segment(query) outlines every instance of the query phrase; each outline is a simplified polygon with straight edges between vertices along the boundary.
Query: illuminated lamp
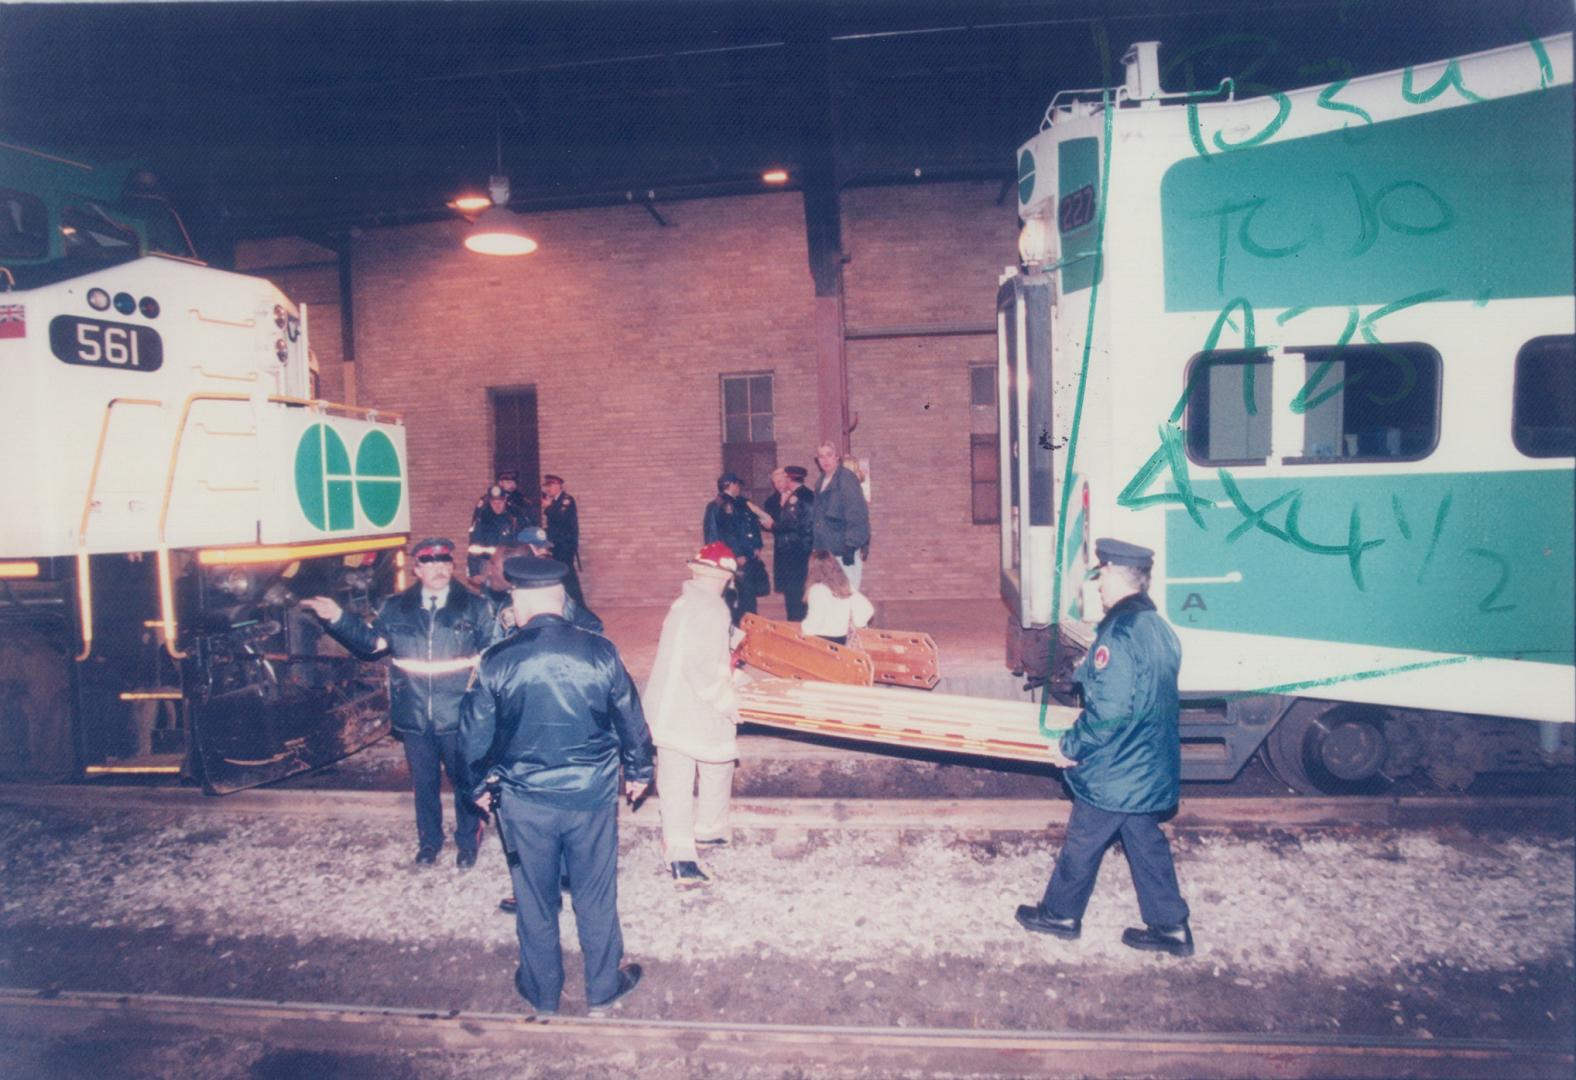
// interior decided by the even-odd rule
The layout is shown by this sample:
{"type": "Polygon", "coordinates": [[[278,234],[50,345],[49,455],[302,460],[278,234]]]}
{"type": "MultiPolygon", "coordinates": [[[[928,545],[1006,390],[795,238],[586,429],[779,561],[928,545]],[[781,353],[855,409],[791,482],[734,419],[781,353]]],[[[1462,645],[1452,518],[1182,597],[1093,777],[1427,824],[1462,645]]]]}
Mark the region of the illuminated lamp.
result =
{"type": "Polygon", "coordinates": [[[790,175],[786,169],[774,168],[763,173],[761,178],[764,183],[777,185],[787,183],[790,175]]]}
{"type": "Polygon", "coordinates": [[[489,189],[493,204],[477,217],[463,245],[469,250],[481,254],[500,256],[516,256],[530,254],[538,248],[537,242],[526,234],[519,223],[517,215],[505,208],[511,195],[508,176],[494,175],[489,179],[489,189]]]}
{"type": "Polygon", "coordinates": [[[475,215],[485,210],[493,205],[492,200],[485,195],[471,193],[459,196],[447,203],[451,208],[467,216],[475,215]]]}
{"type": "Polygon", "coordinates": [[[1019,238],[1019,254],[1022,264],[1027,267],[1039,267],[1054,263],[1057,258],[1057,236],[1051,222],[1042,214],[1034,214],[1025,219],[1019,238]]]}

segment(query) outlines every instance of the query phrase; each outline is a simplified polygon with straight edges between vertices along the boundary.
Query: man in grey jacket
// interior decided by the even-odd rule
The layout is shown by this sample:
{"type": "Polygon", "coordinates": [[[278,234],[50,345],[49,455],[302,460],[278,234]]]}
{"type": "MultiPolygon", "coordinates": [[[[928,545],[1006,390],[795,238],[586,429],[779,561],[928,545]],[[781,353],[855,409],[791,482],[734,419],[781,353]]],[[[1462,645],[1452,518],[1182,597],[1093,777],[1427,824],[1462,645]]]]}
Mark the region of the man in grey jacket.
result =
{"type": "Polygon", "coordinates": [[[823,474],[813,502],[812,537],[814,550],[828,552],[838,559],[854,590],[859,591],[862,566],[859,551],[871,543],[868,509],[859,479],[843,465],[837,448],[831,442],[823,442],[817,450],[816,460],[823,474]]]}

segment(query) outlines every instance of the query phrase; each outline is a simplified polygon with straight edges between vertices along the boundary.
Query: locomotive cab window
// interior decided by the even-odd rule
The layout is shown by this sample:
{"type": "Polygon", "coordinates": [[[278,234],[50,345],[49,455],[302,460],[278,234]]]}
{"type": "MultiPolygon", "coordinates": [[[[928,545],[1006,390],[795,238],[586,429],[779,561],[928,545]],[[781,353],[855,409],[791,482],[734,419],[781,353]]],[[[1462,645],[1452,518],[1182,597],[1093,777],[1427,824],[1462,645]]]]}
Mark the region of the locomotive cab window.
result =
{"type": "Polygon", "coordinates": [[[132,259],[141,254],[137,231],[115,222],[101,206],[90,202],[65,205],[61,214],[61,226],[66,256],[70,258],[98,261],[115,262],[132,259]]]}
{"type": "Polygon", "coordinates": [[[1186,445],[1189,458],[1201,465],[1264,465],[1271,451],[1271,358],[1263,351],[1216,352],[1196,355],[1188,366],[1187,380],[1186,445]]]}
{"type": "Polygon", "coordinates": [[[48,255],[49,243],[47,224],[47,212],[42,201],[33,195],[11,189],[0,188],[0,258],[17,259],[42,259],[48,255]]]}
{"type": "Polygon", "coordinates": [[[1412,343],[1296,349],[1303,357],[1303,383],[1292,403],[1292,412],[1303,414],[1302,456],[1286,458],[1288,465],[1362,461],[1401,461],[1421,459],[1431,453],[1438,440],[1440,370],[1438,353],[1428,346],[1412,343]]]}
{"type": "Polygon", "coordinates": [[[1529,457],[1576,457],[1576,338],[1566,335],[1536,338],[1524,345],[1516,357],[1513,421],[1514,446],[1529,457]]]}

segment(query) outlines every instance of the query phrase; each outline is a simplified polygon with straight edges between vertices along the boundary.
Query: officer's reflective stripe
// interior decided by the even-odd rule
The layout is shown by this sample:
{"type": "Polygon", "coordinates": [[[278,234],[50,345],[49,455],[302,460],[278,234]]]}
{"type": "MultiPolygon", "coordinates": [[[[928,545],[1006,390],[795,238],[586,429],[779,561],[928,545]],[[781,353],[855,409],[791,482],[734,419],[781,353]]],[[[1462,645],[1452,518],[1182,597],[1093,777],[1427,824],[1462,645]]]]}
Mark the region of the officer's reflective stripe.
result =
{"type": "Polygon", "coordinates": [[[485,546],[473,544],[467,548],[469,554],[476,555],[491,555],[498,549],[494,546],[485,546]]]}
{"type": "Polygon", "coordinates": [[[481,658],[479,654],[473,656],[448,660],[394,659],[391,663],[402,670],[415,674],[431,676],[454,673],[478,666],[481,658]]]}

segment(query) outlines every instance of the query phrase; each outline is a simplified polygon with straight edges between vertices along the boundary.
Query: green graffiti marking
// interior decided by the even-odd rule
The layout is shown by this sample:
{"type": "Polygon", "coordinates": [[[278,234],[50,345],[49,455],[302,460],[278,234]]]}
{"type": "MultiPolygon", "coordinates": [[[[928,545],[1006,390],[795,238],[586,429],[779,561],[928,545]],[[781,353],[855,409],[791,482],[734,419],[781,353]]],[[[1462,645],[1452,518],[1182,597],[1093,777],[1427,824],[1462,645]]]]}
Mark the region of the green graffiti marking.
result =
{"type": "MultiPolygon", "coordinates": [[[[1076,455],[1096,325],[1096,305],[1101,285],[1111,156],[1114,107],[1111,91],[1107,89],[1102,93],[1103,133],[1093,252],[1093,265],[1079,378],[1067,447],[1067,457],[1057,518],[1056,545],[1053,561],[1052,608],[1053,627],[1060,621],[1062,612],[1063,557],[1067,536],[1067,515],[1075,471],[1076,455]]],[[[1095,44],[1100,56],[1103,86],[1109,88],[1112,82],[1112,69],[1109,45],[1103,24],[1096,23],[1092,28],[1095,44]]],[[[1046,718],[1050,700],[1048,684],[1042,698],[1038,726],[1043,735],[1047,733],[1046,718]]]]}
{"type": "Polygon", "coordinates": [[[1414,92],[1413,87],[1414,69],[1410,66],[1403,70],[1401,93],[1404,100],[1412,104],[1422,104],[1430,102],[1439,97],[1449,88],[1454,87],[1461,97],[1473,103],[1481,103],[1484,99],[1468,90],[1463,84],[1458,62],[1453,59],[1448,63],[1444,72],[1436,82],[1427,89],[1420,92],[1414,92]]]}
{"type": "Polygon", "coordinates": [[[1493,606],[1493,601],[1497,599],[1508,584],[1511,574],[1510,563],[1501,554],[1482,548],[1473,547],[1465,549],[1466,554],[1487,560],[1496,565],[1500,573],[1499,579],[1487,595],[1480,600],[1477,608],[1484,613],[1498,613],[1513,610],[1517,604],[1493,606]]]}
{"type": "Polygon", "coordinates": [[[1430,544],[1416,579],[1417,583],[1421,584],[1437,550],[1439,540],[1449,513],[1453,495],[1447,493],[1442,499],[1436,513],[1430,544]]]}
{"type": "MultiPolygon", "coordinates": [[[[1371,126],[1374,122],[1371,115],[1365,110],[1358,106],[1334,100],[1335,96],[1349,84],[1350,78],[1343,78],[1328,85],[1320,94],[1316,103],[1318,107],[1331,111],[1350,113],[1362,119],[1365,125],[1371,126]]],[[[1344,129],[1355,139],[1355,132],[1362,129],[1354,129],[1348,124],[1344,129]]]]}

